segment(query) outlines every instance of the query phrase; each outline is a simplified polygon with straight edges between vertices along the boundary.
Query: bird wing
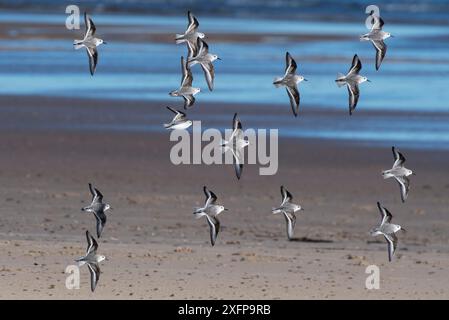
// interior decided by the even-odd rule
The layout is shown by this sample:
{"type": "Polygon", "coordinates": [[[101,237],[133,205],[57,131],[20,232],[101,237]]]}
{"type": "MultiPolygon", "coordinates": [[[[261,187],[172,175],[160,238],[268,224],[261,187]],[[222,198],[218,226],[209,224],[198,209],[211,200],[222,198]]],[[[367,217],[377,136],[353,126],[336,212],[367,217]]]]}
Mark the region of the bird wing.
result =
{"type": "Polygon", "coordinates": [[[377,15],[373,13],[371,15],[372,19],[371,24],[372,22],[372,27],[371,31],[376,30],[381,30],[384,24],[384,22],[382,18],[377,15]]]}
{"type": "Polygon", "coordinates": [[[233,155],[234,162],[234,166],[237,178],[240,179],[243,168],[243,148],[232,148],[230,149],[233,155]]]}
{"type": "Polygon", "coordinates": [[[218,219],[216,217],[212,216],[210,216],[206,214],[207,221],[209,225],[210,229],[210,235],[211,245],[214,246],[217,237],[219,232],[220,227],[220,223],[218,219]]]}
{"type": "Polygon", "coordinates": [[[212,63],[213,62],[204,62],[200,63],[204,73],[208,86],[208,87],[211,92],[214,88],[214,67],[212,63]]]}
{"type": "Polygon", "coordinates": [[[206,197],[205,206],[206,207],[212,204],[215,204],[217,200],[217,197],[212,191],[208,190],[206,186],[204,186],[203,189],[204,192],[206,197]]]}
{"type": "Polygon", "coordinates": [[[376,51],[376,70],[379,70],[381,64],[386,54],[387,49],[387,45],[385,44],[383,40],[373,40],[371,41],[376,51]]]}
{"type": "Polygon", "coordinates": [[[394,157],[395,163],[394,161],[393,168],[395,168],[403,167],[403,166],[406,160],[402,153],[400,152],[399,152],[393,145],[392,150],[394,157]]]}
{"type": "Polygon", "coordinates": [[[97,251],[98,245],[97,241],[95,240],[88,230],[86,230],[86,237],[88,245],[86,251],[86,256],[97,251]]]}
{"type": "Polygon", "coordinates": [[[381,206],[380,202],[377,202],[377,204],[379,211],[381,215],[381,225],[383,225],[385,223],[390,223],[392,219],[392,215],[387,209],[382,206],[381,206]]]}
{"type": "Polygon", "coordinates": [[[94,215],[96,219],[96,225],[97,237],[100,238],[103,230],[104,226],[106,223],[107,218],[104,212],[98,213],[97,214],[94,210],[94,215]]]}
{"type": "Polygon", "coordinates": [[[388,246],[388,254],[389,260],[391,263],[392,259],[392,258],[396,249],[398,240],[395,234],[393,233],[391,234],[384,234],[385,239],[387,240],[388,246]]]}
{"type": "Polygon", "coordinates": [[[357,54],[355,54],[353,58],[351,66],[348,72],[348,75],[353,74],[358,74],[361,69],[362,69],[362,65],[360,60],[357,54]]]}
{"type": "Polygon", "coordinates": [[[190,41],[185,42],[187,43],[188,54],[187,55],[188,59],[190,59],[196,56],[198,51],[198,45],[197,43],[193,43],[190,41]]]}
{"type": "Polygon", "coordinates": [[[282,211],[286,220],[287,234],[289,240],[291,240],[293,238],[295,223],[296,225],[296,216],[293,214],[288,213],[284,211],[282,211]]]}
{"type": "Polygon", "coordinates": [[[193,95],[184,95],[182,96],[184,100],[184,109],[186,109],[192,106],[194,103],[196,99],[195,98],[193,95]]]}
{"type": "Polygon", "coordinates": [[[290,74],[296,73],[297,65],[295,61],[291,56],[289,52],[286,52],[286,62],[285,75],[290,74]]]}
{"type": "Polygon", "coordinates": [[[172,123],[176,123],[177,122],[182,121],[186,118],[186,114],[184,112],[177,110],[174,109],[168,106],[166,108],[174,113],[175,113],[175,115],[173,119],[172,118],[172,123]]]}
{"type": "Polygon", "coordinates": [[[292,194],[283,186],[282,185],[280,189],[281,191],[282,201],[281,206],[288,202],[291,202],[293,198],[292,194]]]}
{"type": "Polygon", "coordinates": [[[93,293],[95,289],[100,277],[100,269],[98,264],[96,263],[87,263],[87,265],[89,269],[91,277],[91,290],[93,293]]]}
{"type": "Polygon", "coordinates": [[[355,109],[357,105],[359,99],[360,93],[359,88],[357,83],[353,82],[348,82],[347,85],[347,87],[349,95],[349,112],[351,116],[352,114],[352,113],[355,109]]]}
{"type": "Polygon", "coordinates": [[[88,54],[89,60],[89,66],[91,75],[93,76],[95,72],[98,60],[98,52],[96,47],[86,47],[86,50],[88,54]]]}
{"type": "Polygon", "coordinates": [[[188,25],[187,29],[185,33],[187,34],[192,33],[199,27],[199,23],[195,16],[194,16],[189,10],[187,14],[188,18],[188,25]]]}
{"type": "Polygon", "coordinates": [[[401,194],[401,199],[403,203],[404,203],[408,196],[409,191],[410,187],[410,181],[407,176],[406,178],[405,176],[401,177],[395,176],[396,181],[399,183],[401,194]]]}
{"type": "Polygon", "coordinates": [[[299,112],[300,96],[299,91],[296,85],[294,86],[286,86],[286,90],[289,97],[290,102],[292,111],[295,117],[297,117],[299,112]]]}
{"type": "Polygon", "coordinates": [[[193,78],[192,73],[186,62],[184,62],[184,57],[181,57],[182,76],[181,87],[191,87],[193,82],[193,78]]]}
{"type": "Polygon", "coordinates": [[[84,38],[85,40],[88,36],[92,36],[95,34],[96,30],[95,24],[94,24],[92,19],[85,11],[84,13],[84,17],[86,30],[85,33],[84,38]]]}

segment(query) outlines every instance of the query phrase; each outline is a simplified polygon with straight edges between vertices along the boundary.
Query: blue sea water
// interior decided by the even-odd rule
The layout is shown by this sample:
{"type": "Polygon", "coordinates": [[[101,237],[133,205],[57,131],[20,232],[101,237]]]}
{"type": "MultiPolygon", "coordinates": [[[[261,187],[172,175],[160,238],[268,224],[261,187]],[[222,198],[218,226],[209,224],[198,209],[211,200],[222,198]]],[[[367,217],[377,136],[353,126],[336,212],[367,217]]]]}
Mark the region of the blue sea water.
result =
{"type": "MultiPolygon", "coordinates": [[[[201,69],[194,67],[195,84],[203,90],[197,97],[198,101],[209,103],[213,108],[213,103],[247,104],[260,105],[261,110],[284,104],[288,112],[276,122],[282,127],[281,134],[290,137],[354,140],[368,144],[389,144],[396,142],[413,147],[449,149],[449,4],[445,1],[425,1],[404,2],[378,1],[387,30],[396,37],[387,40],[388,51],[380,71],[374,69],[374,50],[370,43],[359,41],[358,37],[367,31],[364,24],[366,18],[364,1],[337,2],[297,1],[274,1],[269,3],[256,0],[236,1],[226,0],[220,10],[215,10],[205,1],[189,1],[199,19],[202,31],[211,35],[207,40],[211,51],[220,55],[223,60],[216,63],[215,91],[209,93],[201,69]],[[384,116],[369,117],[338,122],[324,118],[292,119],[285,90],[273,88],[272,81],[274,77],[283,74],[286,50],[295,57],[300,71],[309,81],[300,84],[302,110],[338,110],[347,115],[347,89],[336,87],[334,80],[338,72],[346,73],[355,52],[363,61],[362,73],[373,82],[361,84],[361,96],[356,112],[381,111],[384,116]],[[224,35],[239,35],[244,34],[260,35],[260,42],[222,40],[224,35]],[[288,35],[318,37],[313,41],[291,41],[288,35]]],[[[185,54],[185,47],[174,43],[135,41],[111,41],[100,49],[99,63],[95,77],[89,77],[86,52],[73,50],[72,41],[83,32],[62,30],[60,37],[42,38],[40,25],[59,25],[63,30],[66,16],[60,2],[61,11],[57,13],[51,1],[15,2],[13,6],[0,0],[0,6],[6,7],[0,14],[0,23],[26,23],[34,26],[0,39],[0,95],[78,96],[82,92],[85,97],[96,99],[117,99],[176,102],[167,94],[180,84],[180,56],[185,54]]],[[[94,17],[99,35],[103,24],[108,34],[173,34],[186,29],[185,1],[155,1],[147,2],[125,1],[83,1],[94,17]]]]}

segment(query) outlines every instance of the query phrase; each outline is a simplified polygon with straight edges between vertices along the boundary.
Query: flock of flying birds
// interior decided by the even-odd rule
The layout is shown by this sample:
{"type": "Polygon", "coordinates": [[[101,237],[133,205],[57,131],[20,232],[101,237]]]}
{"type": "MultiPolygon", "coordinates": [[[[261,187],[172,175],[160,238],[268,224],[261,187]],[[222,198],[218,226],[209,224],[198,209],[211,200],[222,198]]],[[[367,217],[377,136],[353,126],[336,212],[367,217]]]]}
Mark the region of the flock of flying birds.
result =
{"type": "MultiPolygon", "coordinates": [[[[184,98],[184,110],[192,107],[195,102],[195,95],[200,92],[200,88],[193,87],[192,67],[199,64],[203,71],[209,90],[213,92],[215,75],[213,62],[221,59],[215,54],[209,53],[209,46],[204,40],[205,34],[198,31],[199,23],[196,17],[189,11],[187,15],[188,19],[188,26],[184,34],[177,34],[175,40],[177,44],[186,44],[187,50],[187,58],[181,57],[182,78],[180,87],[170,92],[170,96],[184,98]]],[[[307,81],[303,76],[297,74],[297,63],[287,51],[285,74],[281,77],[275,78],[273,84],[277,87],[285,87],[289,98],[292,111],[295,117],[299,115],[300,95],[297,85],[303,81],[307,81]]],[[[194,214],[196,218],[205,217],[210,229],[210,242],[213,247],[220,230],[219,213],[229,210],[217,202],[218,196],[204,185],[203,189],[206,199],[203,207],[194,208],[194,214]]],[[[336,82],[339,87],[346,85],[349,93],[349,112],[351,116],[355,109],[360,95],[359,84],[370,80],[358,74],[362,67],[362,63],[356,53],[353,58],[351,66],[346,75],[338,74],[336,82]]],[[[232,151],[236,176],[240,179],[243,167],[243,150],[249,143],[243,136],[243,131],[241,122],[235,112],[232,125],[233,131],[228,141],[223,140],[221,144],[223,152],[232,151]]],[[[96,28],[90,16],[85,13],[84,17],[86,29],[83,40],[74,40],[74,49],[86,48],[89,59],[90,74],[94,75],[98,60],[98,46],[107,42],[95,36],[96,28]]],[[[404,230],[401,226],[391,223],[392,217],[391,213],[378,202],[377,205],[381,215],[381,223],[370,231],[371,236],[383,235],[388,243],[388,256],[390,262],[396,249],[398,240],[395,233],[400,230],[404,230]]],[[[376,69],[378,71],[388,49],[383,40],[389,38],[391,34],[382,30],[384,24],[383,20],[372,11],[370,15],[372,19],[372,28],[369,33],[362,35],[359,39],[370,41],[376,49],[376,69]]],[[[391,169],[383,171],[382,175],[384,179],[393,178],[399,183],[402,202],[406,200],[408,195],[410,182],[408,177],[415,173],[404,167],[405,156],[393,147],[394,163],[391,169]]],[[[304,209],[298,204],[293,203],[293,195],[282,185],[280,188],[282,200],[279,206],[272,209],[272,214],[283,214],[286,221],[287,239],[293,239],[296,220],[296,213],[304,209]]],[[[100,276],[99,262],[106,260],[105,256],[97,254],[98,244],[90,232],[86,230],[86,236],[88,245],[85,256],[75,260],[81,265],[87,264],[91,275],[91,290],[94,291],[100,276]]],[[[112,209],[110,205],[103,202],[103,196],[100,191],[89,183],[89,189],[92,196],[91,204],[80,210],[93,214],[96,220],[96,234],[99,239],[106,222],[106,211],[112,209]]],[[[165,128],[173,130],[181,130],[189,128],[192,124],[185,112],[167,107],[175,115],[170,123],[164,124],[165,128]]]]}

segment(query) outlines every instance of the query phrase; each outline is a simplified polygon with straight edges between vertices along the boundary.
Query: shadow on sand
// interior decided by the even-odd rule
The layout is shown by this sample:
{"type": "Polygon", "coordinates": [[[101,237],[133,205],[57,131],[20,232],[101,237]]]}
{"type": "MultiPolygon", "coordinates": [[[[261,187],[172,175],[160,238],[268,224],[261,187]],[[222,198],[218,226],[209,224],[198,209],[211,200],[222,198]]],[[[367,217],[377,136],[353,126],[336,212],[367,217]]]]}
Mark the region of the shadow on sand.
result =
{"type": "Polygon", "coordinates": [[[294,238],[290,239],[290,241],[295,242],[299,242],[316,243],[333,243],[333,241],[332,240],[320,239],[315,239],[306,237],[302,237],[300,238],[294,238]]]}

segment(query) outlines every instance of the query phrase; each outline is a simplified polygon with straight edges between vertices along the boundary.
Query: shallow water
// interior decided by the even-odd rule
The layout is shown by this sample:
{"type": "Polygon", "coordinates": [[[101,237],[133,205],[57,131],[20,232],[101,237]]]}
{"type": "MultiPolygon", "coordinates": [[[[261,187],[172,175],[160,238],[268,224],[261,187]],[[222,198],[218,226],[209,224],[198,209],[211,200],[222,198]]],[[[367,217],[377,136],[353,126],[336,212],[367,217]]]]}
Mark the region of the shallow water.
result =
{"type": "MultiPolygon", "coordinates": [[[[416,16],[408,21],[390,22],[385,14],[385,29],[396,36],[387,40],[388,51],[380,71],[374,71],[374,50],[370,43],[358,41],[358,36],[366,32],[364,7],[360,6],[359,20],[353,21],[358,12],[353,9],[350,22],[334,22],[317,18],[282,20],[257,17],[250,19],[235,17],[235,11],[217,18],[206,14],[199,16],[202,31],[212,34],[208,39],[211,51],[220,55],[223,60],[216,62],[215,90],[209,93],[200,67],[194,67],[194,84],[203,90],[197,97],[198,101],[210,103],[251,104],[260,105],[262,111],[274,105],[285,105],[286,112],[264,126],[280,127],[280,134],[292,137],[355,140],[368,144],[384,143],[389,145],[393,142],[417,148],[449,148],[449,94],[447,77],[449,73],[449,25],[422,23],[425,18],[440,21],[440,13],[429,11],[416,12],[416,16]],[[338,120],[314,117],[295,119],[291,115],[288,98],[284,89],[272,86],[273,77],[283,74],[286,50],[294,56],[299,66],[299,70],[309,81],[300,84],[302,110],[323,109],[341,110],[344,115],[348,113],[346,88],[338,88],[334,81],[337,72],[346,72],[355,53],[359,55],[363,63],[362,73],[373,82],[361,84],[361,97],[355,113],[362,115],[360,119],[342,117],[338,120]],[[213,34],[242,34],[263,35],[268,32],[272,35],[257,42],[235,42],[214,40],[213,34]],[[335,39],[294,42],[289,40],[288,35],[321,36],[326,35],[340,37],[335,39]],[[384,112],[384,116],[362,117],[365,110],[384,112]],[[389,116],[389,111],[395,111],[395,116],[389,116]],[[408,116],[408,112],[413,112],[413,117],[408,116]]],[[[80,96],[95,99],[111,99],[165,101],[176,107],[181,101],[170,97],[167,93],[180,85],[180,56],[185,54],[185,46],[172,43],[113,41],[100,48],[100,57],[95,77],[89,76],[87,57],[84,51],[73,51],[72,42],[83,31],[62,31],[60,36],[49,38],[41,35],[39,24],[61,25],[64,29],[65,14],[10,11],[0,13],[0,23],[11,22],[34,23],[36,27],[18,31],[30,37],[25,41],[10,39],[0,39],[0,94],[9,95],[80,96]]],[[[181,32],[185,27],[185,12],[179,12],[179,16],[114,14],[93,12],[99,36],[102,23],[109,33],[120,34],[121,30],[118,26],[128,26],[127,32],[146,34],[181,32]]],[[[217,122],[219,126],[228,125],[229,117],[225,116],[217,122]]],[[[401,20],[392,11],[391,20],[401,20]]],[[[143,127],[136,123],[136,131],[143,127]]],[[[327,15],[336,8],[331,6],[327,15]]]]}

